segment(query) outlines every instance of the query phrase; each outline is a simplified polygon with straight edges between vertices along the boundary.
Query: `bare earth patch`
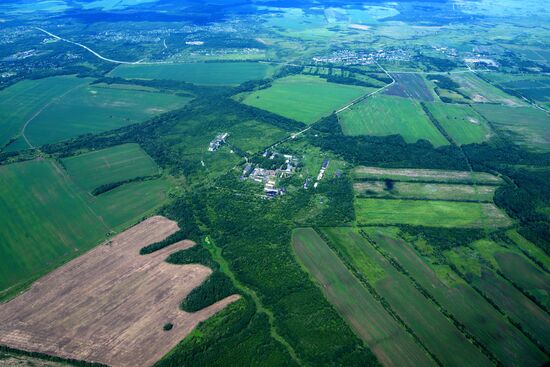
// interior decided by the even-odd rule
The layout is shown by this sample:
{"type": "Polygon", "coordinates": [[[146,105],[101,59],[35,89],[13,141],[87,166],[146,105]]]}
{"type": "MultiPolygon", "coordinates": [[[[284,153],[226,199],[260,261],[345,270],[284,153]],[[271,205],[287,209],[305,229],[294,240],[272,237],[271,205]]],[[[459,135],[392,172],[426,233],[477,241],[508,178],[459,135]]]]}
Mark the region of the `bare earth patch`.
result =
{"type": "Polygon", "coordinates": [[[231,296],[195,313],[182,312],[179,308],[179,303],[211,274],[211,269],[201,265],[172,265],[164,261],[169,253],[195,246],[192,241],[183,241],[148,255],[140,255],[138,250],[147,245],[161,240],[178,230],[177,223],[160,216],[155,216],[144,221],[40,279],[25,293],[5,304],[0,305],[0,344],[27,351],[39,352],[62,357],[103,363],[113,366],[150,366],[169,351],[201,322],[237,299],[238,295],[231,296]],[[175,325],[171,331],[163,331],[163,325],[167,323],[175,325]]]}

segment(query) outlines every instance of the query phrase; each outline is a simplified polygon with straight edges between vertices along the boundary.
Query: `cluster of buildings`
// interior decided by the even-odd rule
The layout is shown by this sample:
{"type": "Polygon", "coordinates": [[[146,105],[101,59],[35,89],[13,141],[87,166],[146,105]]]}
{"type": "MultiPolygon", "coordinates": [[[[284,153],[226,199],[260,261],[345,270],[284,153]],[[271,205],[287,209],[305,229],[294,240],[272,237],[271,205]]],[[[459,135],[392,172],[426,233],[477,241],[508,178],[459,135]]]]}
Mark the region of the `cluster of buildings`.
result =
{"type": "Polygon", "coordinates": [[[317,56],[312,58],[314,63],[335,64],[347,66],[352,65],[370,65],[377,61],[385,60],[388,61],[409,61],[411,58],[410,52],[404,49],[398,48],[393,49],[370,51],[364,51],[342,50],[334,52],[328,56],[317,56]]]}
{"type": "Polygon", "coordinates": [[[284,195],[287,190],[283,187],[279,187],[278,180],[282,178],[287,177],[295,173],[297,165],[300,161],[297,157],[287,154],[282,154],[275,152],[269,152],[265,151],[263,155],[264,158],[268,158],[269,160],[273,160],[277,158],[284,158],[284,162],[280,167],[273,169],[269,169],[263,168],[258,165],[255,167],[250,163],[246,165],[241,176],[241,179],[245,180],[247,179],[264,185],[264,191],[265,197],[270,198],[280,195],[284,195]]]}
{"type": "Polygon", "coordinates": [[[223,133],[218,135],[217,134],[216,138],[209,143],[208,151],[215,151],[219,149],[225,142],[226,139],[229,135],[229,133],[223,133]]]}
{"type": "MultiPolygon", "coordinates": [[[[318,185],[325,175],[327,169],[329,165],[329,160],[325,159],[322,164],[318,175],[313,185],[313,188],[317,188],[318,185]]],[[[304,183],[303,188],[307,190],[310,187],[312,180],[309,176],[304,183]]]]}

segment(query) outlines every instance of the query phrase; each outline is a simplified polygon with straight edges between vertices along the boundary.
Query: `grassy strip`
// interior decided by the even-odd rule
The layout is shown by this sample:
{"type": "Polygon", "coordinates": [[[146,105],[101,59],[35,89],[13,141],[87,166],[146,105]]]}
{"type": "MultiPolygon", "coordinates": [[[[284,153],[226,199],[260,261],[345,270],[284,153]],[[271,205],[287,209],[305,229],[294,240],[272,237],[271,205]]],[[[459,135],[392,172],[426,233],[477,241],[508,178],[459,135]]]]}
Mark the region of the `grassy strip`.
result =
{"type": "Polygon", "coordinates": [[[0,352],[4,352],[23,356],[27,356],[40,359],[47,361],[66,363],[73,366],[92,367],[108,367],[107,365],[93,362],[89,362],[80,360],[72,359],[66,359],[59,357],[43,353],[37,352],[30,352],[12,348],[7,346],[0,345],[0,352]]]}

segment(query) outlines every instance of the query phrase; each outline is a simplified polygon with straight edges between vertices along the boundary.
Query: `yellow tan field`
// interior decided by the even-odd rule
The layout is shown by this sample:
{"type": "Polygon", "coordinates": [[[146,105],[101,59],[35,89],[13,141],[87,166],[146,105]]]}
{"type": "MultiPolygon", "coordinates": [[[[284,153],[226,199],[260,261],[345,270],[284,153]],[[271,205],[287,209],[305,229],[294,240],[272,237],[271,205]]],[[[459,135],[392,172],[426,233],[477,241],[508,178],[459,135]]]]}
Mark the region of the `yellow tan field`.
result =
{"type": "Polygon", "coordinates": [[[148,255],[140,255],[139,250],[146,245],[162,240],[178,230],[177,223],[159,215],[148,219],[118,235],[108,242],[97,247],[39,280],[25,293],[5,304],[0,305],[0,345],[67,358],[97,362],[113,366],[149,366],[162,357],[201,322],[237,299],[238,295],[231,296],[195,313],[182,312],[179,308],[179,303],[211,274],[211,269],[201,265],[172,265],[164,261],[167,255],[175,251],[189,248],[195,245],[193,241],[183,241],[148,255]],[[164,332],[163,327],[167,322],[174,325],[172,330],[164,332]]]}

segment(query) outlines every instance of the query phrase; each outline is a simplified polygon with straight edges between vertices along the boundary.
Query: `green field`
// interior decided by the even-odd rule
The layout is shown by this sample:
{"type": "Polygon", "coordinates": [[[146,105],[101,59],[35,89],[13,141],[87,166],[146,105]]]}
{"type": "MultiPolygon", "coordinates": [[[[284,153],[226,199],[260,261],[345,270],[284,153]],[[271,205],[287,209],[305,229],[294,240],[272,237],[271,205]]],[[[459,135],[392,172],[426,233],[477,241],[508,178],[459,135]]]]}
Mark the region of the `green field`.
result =
{"type": "Polygon", "coordinates": [[[63,159],[62,163],[73,180],[81,187],[87,191],[91,191],[96,188],[105,184],[118,182],[138,177],[155,175],[159,173],[159,169],[155,162],[140,148],[138,144],[124,144],[118,146],[91,152],[63,159]]]}
{"type": "Polygon", "coordinates": [[[330,83],[323,79],[313,76],[296,75],[287,77],[274,81],[271,87],[253,92],[244,96],[242,102],[248,105],[262,109],[308,124],[312,123],[327,115],[371,90],[372,89],[350,85],[330,83]]]}
{"type": "MultiPolygon", "coordinates": [[[[0,150],[9,142],[11,138],[19,135],[25,123],[51,103],[55,102],[59,97],[76,87],[88,84],[90,80],[66,76],[32,80],[25,80],[0,91],[0,150]]],[[[27,146],[23,141],[22,147],[27,146]]]]}
{"type": "Polygon", "coordinates": [[[489,121],[497,129],[502,133],[507,136],[515,143],[532,149],[546,151],[550,151],[550,119],[549,115],[535,108],[524,107],[518,108],[495,105],[474,105],[475,109],[489,121]]]}
{"type": "Polygon", "coordinates": [[[471,245],[480,255],[486,262],[491,264],[494,268],[499,270],[502,274],[534,297],[538,302],[548,309],[550,309],[550,276],[527,258],[515,247],[507,247],[503,244],[499,244],[492,241],[484,240],[475,242],[471,245]]]}
{"type": "Polygon", "coordinates": [[[331,228],[325,230],[331,241],[344,254],[344,258],[360,273],[370,272],[372,267],[371,263],[383,270],[383,274],[374,280],[368,276],[369,282],[399,316],[413,331],[428,350],[445,366],[463,366],[467,365],[488,366],[493,365],[438,309],[435,304],[425,297],[405,275],[400,272],[385,258],[364,238],[354,228],[331,228]]]}
{"type": "Polygon", "coordinates": [[[93,209],[110,228],[117,229],[121,229],[131,225],[138,221],[144,216],[150,213],[167,202],[167,193],[169,186],[165,179],[156,179],[139,182],[135,182],[123,185],[93,198],[93,199],[88,198],[90,205],[93,209]]]}
{"type": "Polygon", "coordinates": [[[61,167],[49,160],[34,160],[0,167],[0,219],[2,223],[2,231],[0,231],[0,292],[19,283],[31,280],[69,259],[77,256],[98,243],[104,238],[109,230],[90,209],[79,193],[65,175],[61,167]]]}
{"type": "Polygon", "coordinates": [[[439,103],[426,103],[428,109],[449,135],[453,141],[460,145],[468,144],[481,143],[489,139],[492,136],[490,128],[482,117],[468,105],[454,105],[439,103]]]}
{"type": "Polygon", "coordinates": [[[70,93],[56,100],[37,115],[28,126],[26,130],[26,135],[33,145],[41,145],[56,142],[80,135],[91,133],[97,133],[144,121],[156,115],[182,107],[191,99],[186,97],[128,89],[97,87],[90,85],[83,85],[70,93]]]}
{"type": "Polygon", "coordinates": [[[513,96],[507,94],[501,90],[483,80],[474,74],[472,73],[464,73],[462,74],[452,74],[451,78],[455,81],[460,84],[460,90],[475,102],[484,103],[497,103],[509,106],[520,106],[525,105],[525,102],[513,96]]]}
{"type": "Polygon", "coordinates": [[[459,247],[445,252],[444,254],[448,262],[454,266],[476,287],[499,308],[513,321],[517,323],[543,345],[547,351],[550,346],[550,340],[548,337],[548,330],[550,330],[550,316],[505,279],[484,265],[478,252],[470,248],[459,247]]]}
{"type": "Polygon", "coordinates": [[[317,233],[312,228],[295,229],[292,238],[292,242],[295,253],[300,261],[318,284],[327,298],[371,349],[383,364],[396,366],[430,366],[435,365],[423,350],[413,339],[386,311],[383,307],[348,269],[317,233]]]}
{"type": "Polygon", "coordinates": [[[131,79],[154,79],[183,81],[200,85],[237,85],[250,80],[257,80],[267,78],[271,73],[273,68],[269,64],[252,62],[210,62],[206,63],[193,63],[171,64],[149,65],[145,64],[141,65],[122,65],[113,70],[109,76],[131,79]]]}
{"type": "Polygon", "coordinates": [[[364,135],[381,136],[395,135],[399,134],[409,143],[413,143],[421,139],[430,141],[435,147],[450,144],[432,123],[423,111],[419,103],[411,99],[391,96],[381,96],[377,95],[367,99],[340,114],[340,122],[344,134],[354,136],[364,135]]]}
{"type": "Polygon", "coordinates": [[[442,265],[437,260],[431,262],[417,254],[411,246],[393,234],[391,230],[380,228],[369,228],[368,233],[384,251],[398,261],[401,266],[448,311],[474,336],[505,366],[523,366],[542,365],[546,359],[545,355],[500,313],[468,284],[446,265],[442,265]]]}
{"type": "Polygon", "coordinates": [[[382,180],[389,179],[397,181],[414,182],[419,182],[456,183],[470,183],[494,185],[502,183],[502,179],[489,173],[481,172],[459,171],[437,170],[430,169],[388,168],[370,167],[360,166],[354,169],[353,174],[354,178],[361,180],[363,179],[374,180],[382,180]]]}
{"type": "Polygon", "coordinates": [[[283,130],[272,125],[252,120],[247,121],[243,121],[227,129],[230,134],[227,140],[229,143],[250,154],[256,153],[268,146],[288,136],[289,134],[283,130]]]}
{"type": "Polygon", "coordinates": [[[516,244],[518,248],[541,265],[541,267],[547,271],[550,271],[550,257],[542,249],[526,239],[520,235],[517,231],[513,230],[506,231],[506,236],[516,244]]]}
{"type": "Polygon", "coordinates": [[[354,183],[353,187],[357,194],[362,196],[369,197],[406,198],[445,200],[470,201],[475,201],[492,202],[496,186],[487,186],[456,184],[442,184],[430,183],[408,182],[394,182],[391,191],[384,181],[364,181],[354,183]]]}
{"type": "Polygon", "coordinates": [[[511,220],[493,204],[486,203],[416,200],[383,199],[367,198],[360,198],[355,200],[355,206],[357,221],[359,225],[403,224],[439,227],[465,227],[482,228],[505,227],[511,225],[511,220]]]}

